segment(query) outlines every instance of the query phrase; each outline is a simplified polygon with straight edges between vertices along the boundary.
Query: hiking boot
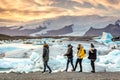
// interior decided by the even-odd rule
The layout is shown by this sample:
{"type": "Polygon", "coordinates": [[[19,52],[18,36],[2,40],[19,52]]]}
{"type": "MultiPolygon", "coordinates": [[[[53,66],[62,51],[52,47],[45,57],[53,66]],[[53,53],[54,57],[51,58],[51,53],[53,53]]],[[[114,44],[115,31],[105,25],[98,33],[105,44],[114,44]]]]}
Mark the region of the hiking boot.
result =
{"type": "Polygon", "coordinates": [[[72,69],[72,72],[76,70],[74,69],[72,69]]]}
{"type": "Polygon", "coordinates": [[[81,72],[82,72],[82,70],[78,71],[81,72]]]}
{"type": "Polygon", "coordinates": [[[42,71],[43,74],[45,71],[42,71]]]}
{"type": "Polygon", "coordinates": [[[67,70],[62,71],[65,72],[67,72],[67,70]]]}
{"type": "Polygon", "coordinates": [[[90,71],[93,73],[95,73],[95,71],[90,71]]]}
{"type": "Polygon", "coordinates": [[[49,73],[53,72],[51,71],[50,69],[49,73]]]}

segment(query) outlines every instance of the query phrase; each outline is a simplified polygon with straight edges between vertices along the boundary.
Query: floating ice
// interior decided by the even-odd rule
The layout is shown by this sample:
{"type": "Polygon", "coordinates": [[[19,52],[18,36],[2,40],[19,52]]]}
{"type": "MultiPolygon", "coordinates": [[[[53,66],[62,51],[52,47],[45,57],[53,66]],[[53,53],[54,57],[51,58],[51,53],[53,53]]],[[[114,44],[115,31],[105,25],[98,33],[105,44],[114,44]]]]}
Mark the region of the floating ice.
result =
{"type": "Polygon", "coordinates": [[[110,42],[112,42],[112,40],[113,36],[109,33],[105,32],[104,31],[100,39],[96,39],[94,40],[100,43],[102,43],[106,45],[110,42]]]}
{"type": "MultiPolygon", "coordinates": [[[[24,48],[22,50],[18,50],[10,51],[6,52],[7,55],[9,55],[9,59],[8,57],[0,58],[0,68],[2,69],[6,69],[11,72],[11,71],[16,72],[18,72],[23,73],[23,72],[27,73],[35,71],[42,71],[43,69],[43,63],[42,58],[43,46],[41,45],[37,45],[27,44],[23,46],[17,44],[17,46],[24,48]],[[27,57],[23,57],[26,56],[26,52],[27,53],[27,57]],[[35,50],[31,50],[31,48],[33,49],[35,50]]],[[[91,70],[90,60],[87,58],[88,52],[90,46],[90,42],[70,41],[65,41],[60,44],[59,41],[57,41],[53,43],[51,42],[48,43],[53,44],[48,48],[50,48],[50,52],[49,63],[48,63],[53,71],[54,72],[62,71],[65,70],[66,66],[66,64],[67,58],[63,56],[66,52],[67,50],[67,46],[68,44],[72,44],[73,46],[73,54],[74,56],[73,61],[75,65],[76,60],[75,53],[76,55],[77,46],[79,43],[82,44],[87,51],[86,56],[83,60],[83,72],[90,72],[91,70]]],[[[95,63],[96,67],[96,71],[98,72],[102,72],[106,71],[109,72],[120,71],[120,50],[112,50],[108,47],[104,45],[95,44],[96,49],[97,47],[98,53],[98,58],[95,63]]],[[[72,68],[69,64],[69,70],[67,71],[71,71],[72,68]]],[[[77,70],[78,71],[79,69],[79,64],[77,70]]],[[[11,43],[11,45],[9,44],[11,47],[12,45],[11,43]]],[[[48,40],[51,41],[53,40],[48,40]]],[[[14,44],[13,46],[15,46],[14,44]]]]}
{"type": "Polygon", "coordinates": [[[120,71],[120,61],[119,63],[120,59],[120,50],[115,50],[111,51],[108,55],[102,56],[99,57],[99,62],[98,63],[102,65],[105,65],[106,66],[106,70],[107,72],[111,71],[112,72],[116,71],[120,71]]]}

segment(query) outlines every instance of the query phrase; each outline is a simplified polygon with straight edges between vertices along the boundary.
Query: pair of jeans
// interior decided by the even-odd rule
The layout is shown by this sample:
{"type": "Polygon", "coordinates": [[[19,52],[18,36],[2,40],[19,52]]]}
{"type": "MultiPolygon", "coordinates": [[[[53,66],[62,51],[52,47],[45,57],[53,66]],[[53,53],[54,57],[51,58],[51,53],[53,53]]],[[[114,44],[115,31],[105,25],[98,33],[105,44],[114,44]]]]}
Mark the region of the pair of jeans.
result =
{"type": "Polygon", "coordinates": [[[44,61],[44,71],[43,72],[47,71],[46,70],[46,66],[49,70],[50,73],[52,71],[48,64],[47,60],[45,63],[44,61]]]}
{"type": "Polygon", "coordinates": [[[82,72],[82,60],[84,59],[81,59],[77,58],[75,66],[75,71],[79,62],[80,69],[80,72],[82,72]]]}
{"type": "Polygon", "coordinates": [[[92,71],[95,72],[95,64],[94,63],[96,59],[91,59],[91,63],[92,71]]]}
{"type": "Polygon", "coordinates": [[[74,71],[73,59],[72,58],[68,58],[67,63],[66,70],[65,71],[69,70],[68,69],[69,64],[70,62],[74,71]]]}

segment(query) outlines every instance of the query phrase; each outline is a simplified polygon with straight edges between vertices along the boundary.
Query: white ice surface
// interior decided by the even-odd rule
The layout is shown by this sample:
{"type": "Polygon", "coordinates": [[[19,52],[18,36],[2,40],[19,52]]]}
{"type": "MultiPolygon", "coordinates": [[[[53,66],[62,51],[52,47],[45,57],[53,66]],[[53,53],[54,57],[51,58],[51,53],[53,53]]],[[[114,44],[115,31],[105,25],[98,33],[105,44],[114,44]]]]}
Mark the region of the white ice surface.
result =
{"type": "MultiPolygon", "coordinates": [[[[21,72],[21,73],[25,72],[25,73],[37,71],[42,71],[43,69],[42,54],[43,46],[41,45],[25,44],[21,44],[18,43],[14,44],[4,44],[0,45],[0,47],[10,47],[14,46],[21,48],[20,50],[15,50],[6,52],[5,54],[13,56],[11,57],[7,57],[7,56],[0,59],[0,72],[21,72]],[[24,57],[26,54],[23,53],[27,53],[27,57],[24,57]]],[[[57,40],[54,42],[53,42],[49,40],[48,44],[49,43],[53,45],[50,45],[50,56],[49,63],[48,63],[53,71],[54,72],[56,72],[65,70],[66,66],[66,64],[67,58],[63,56],[66,52],[67,50],[67,45],[71,43],[73,46],[74,58],[73,60],[75,65],[76,58],[75,53],[76,55],[76,50],[78,43],[81,43],[83,45],[87,52],[86,56],[83,60],[83,72],[90,72],[91,70],[90,62],[88,58],[87,59],[88,51],[90,46],[90,42],[83,42],[71,41],[67,41],[59,42],[59,40],[57,40]]],[[[120,50],[112,50],[108,47],[103,45],[95,44],[95,46],[97,49],[98,50],[97,57],[98,58],[95,63],[96,67],[96,71],[99,72],[105,72],[103,71],[111,72],[120,71],[120,50]],[[105,53],[106,51],[106,55],[105,53]]],[[[71,71],[71,66],[70,66],[68,71],[71,71]]],[[[79,64],[77,70],[78,71],[79,69],[79,64]]]]}

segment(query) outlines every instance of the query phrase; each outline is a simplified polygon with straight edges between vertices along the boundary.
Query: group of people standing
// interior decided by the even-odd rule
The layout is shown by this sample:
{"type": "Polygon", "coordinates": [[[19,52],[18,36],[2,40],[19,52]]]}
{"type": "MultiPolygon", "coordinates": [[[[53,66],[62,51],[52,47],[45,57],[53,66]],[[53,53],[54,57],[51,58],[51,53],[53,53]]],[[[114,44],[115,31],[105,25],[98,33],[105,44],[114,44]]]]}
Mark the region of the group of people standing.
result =
{"type": "MultiPolygon", "coordinates": [[[[67,60],[66,70],[65,71],[69,70],[68,69],[68,66],[70,62],[71,64],[73,69],[71,70],[74,71],[75,71],[77,67],[77,66],[79,62],[80,70],[79,72],[82,72],[82,61],[83,59],[86,55],[86,51],[82,45],[80,44],[78,44],[77,51],[77,58],[76,63],[74,68],[73,61],[73,51],[71,43],[70,45],[69,43],[67,53],[63,56],[67,56],[68,59],[67,60]]],[[[90,71],[94,73],[95,71],[95,64],[94,63],[97,57],[96,56],[97,51],[92,43],[91,44],[91,48],[90,46],[88,58],[91,62],[92,71],[90,71]]]]}
{"type": "MultiPolygon", "coordinates": [[[[76,53],[77,57],[76,62],[74,67],[73,62],[73,49],[72,48],[74,47],[70,44],[69,43],[68,48],[67,52],[63,55],[67,57],[67,62],[65,71],[67,72],[69,64],[70,62],[73,69],[72,70],[72,71],[76,71],[76,69],[79,62],[80,70],[79,72],[82,72],[82,61],[83,59],[86,55],[86,51],[82,45],[80,44],[78,44],[77,51],[77,55],[76,53]]],[[[49,58],[49,48],[48,44],[45,43],[43,46],[43,54],[42,58],[43,56],[44,69],[42,73],[44,73],[46,70],[46,66],[49,70],[49,73],[53,72],[52,71],[48,64],[49,58]]],[[[95,64],[94,63],[97,57],[96,56],[97,51],[92,43],[89,45],[91,46],[88,53],[88,55],[89,53],[88,58],[91,62],[92,71],[90,72],[95,73],[95,64]]]]}

